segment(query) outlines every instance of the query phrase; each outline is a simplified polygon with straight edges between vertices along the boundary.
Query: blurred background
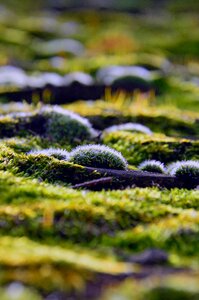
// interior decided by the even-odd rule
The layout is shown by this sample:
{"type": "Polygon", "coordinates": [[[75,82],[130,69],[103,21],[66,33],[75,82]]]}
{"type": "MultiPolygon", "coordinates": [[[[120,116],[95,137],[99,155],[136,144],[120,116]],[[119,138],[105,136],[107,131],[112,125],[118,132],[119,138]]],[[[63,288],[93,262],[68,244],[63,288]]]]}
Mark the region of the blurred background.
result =
{"type": "Polygon", "coordinates": [[[152,10],[163,9],[177,11],[196,11],[199,7],[199,0],[192,0],[188,1],[182,0],[122,0],[124,1],[116,0],[87,0],[83,1],[79,0],[47,0],[43,1],[35,0],[36,1],[28,0],[23,0],[19,1],[13,0],[1,0],[2,4],[15,9],[19,11],[31,9],[56,9],[81,8],[108,9],[120,10],[124,10],[136,13],[141,12],[148,10],[152,10]]]}
{"type": "Polygon", "coordinates": [[[51,88],[44,96],[51,102],[76,100],[80,98],[87,99],[95,99],[103,97],[107,86],[111,86],[114,90],[120,88],[129,92],[138,89],[145,92],[150,90],[158,96],[156,103],[168,103],[172,102],[180,108],[198,110],[198,94],[194,91],[199,85],[199,0],[122,0],[89,0],[85,1],[75,0],[48,0],[44,1],[36,0],[0,0],[0,99],[18,100],[25,99],[31,101],[33,88],[39,90],[38,100],[44,99],[39,89],[51,88]],[[30,91],[24,94],[15,94],[20,90],[30,91]],[[67,90],[60,90],[60,87],[67,87],[67,90]]]}

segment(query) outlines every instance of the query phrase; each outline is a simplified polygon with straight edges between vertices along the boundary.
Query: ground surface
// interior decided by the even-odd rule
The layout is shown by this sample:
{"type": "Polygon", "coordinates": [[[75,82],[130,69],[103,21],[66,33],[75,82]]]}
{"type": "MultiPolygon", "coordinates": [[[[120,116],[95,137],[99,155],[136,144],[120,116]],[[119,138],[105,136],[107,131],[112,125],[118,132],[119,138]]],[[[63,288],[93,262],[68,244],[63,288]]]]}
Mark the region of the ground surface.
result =
{"type": "Polygon", "coordinates": [[[63,299],[99,299],[104,300],[119,299],[130,300],[199,299],[199,192],[197,188],[187,189],[166,189],[160,186],[142,188],[130,186],[123,189],[103,190],[103,182],[98,191],[71,188],[76,184],[102,177],[98,172],[89,172],[81,166],[40,155],[32,156],[26,155],[29,150],[57,147],[70,151],[76,145],[99,142],[120,151],[128,161],[130,169],[135,169],[144,159],[157,159],[166,164],[179,160],[199,160],[199,18],[193,14],[166,14],[156,17],[124,14],[83,12],[50,16],[46,13],[35,16],[17,16],[11,12],[2,10],[0,17],[0,65],[14,65],[24,70],[27,82],[21,82],[18,76],[6,83],[0,66],[0,103],[0,190],[1,194],[0,211],[0,299],[58,300],[63,299]],[[36,117],[42,104],[57,104],[87,118],[98,132],[98,137],[92,140],[72,138],[66,135],[56,137],[44,134],[45,123],[36,117]],[[113,65],[134,65],[143,67],[150,72],[151,79],[147,81],[125,80],[114,86],[101,82],[97,76],[100,69],[113,65]],[[51,84],[35,80],[45,72],[54,72],[62,76],[74,71],[83,71],[91,76],[92,83],[73,82],[56,87],[55,78],[51,84]],[[109,126],[127,122],[137,122],[147,126],[153,131],[153,135],[120,131],[108,134],[102,131],[109,126]],[[81,43],[81,52],[50,48],[49,41],[64,38],[75,39],[81,43]],[[24,112],[24,115],[13,115],[12,112],[24,112]],[[92,97],[101,99],[92,101],[92,97]]]}

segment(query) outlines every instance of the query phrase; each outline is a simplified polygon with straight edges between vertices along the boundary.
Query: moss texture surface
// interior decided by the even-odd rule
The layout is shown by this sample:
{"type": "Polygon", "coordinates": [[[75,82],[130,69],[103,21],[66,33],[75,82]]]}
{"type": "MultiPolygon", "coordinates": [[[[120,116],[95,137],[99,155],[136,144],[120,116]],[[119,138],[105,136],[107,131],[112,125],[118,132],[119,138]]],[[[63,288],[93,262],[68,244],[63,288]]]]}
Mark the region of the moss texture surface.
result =
{"type": "MultiPolygon", "coordinates": [[[[49,19],[40,12],[34,16],[12,14],[8,17],[0,12],[0,67],[13,61],[24,67],[27,76],[40,76],[42,72],[55,72],[62,77],[70,72],[83,71],[95,81],[94,92],[100,85],[98,73],[103,68],[112,65],[140,66],[151,72],[151,80],[141,80],[147,90],[135,90],[133,92],[113,91],[107,86],[103,98],[95,101],[88,97],[86,102],[80,100],[70,104],[67,97],[72,98],[74,95],[60,94],[60,108],[65,108],[89,119],[94,135],[90,131],[81,134],[82,127],[69,132],[72,125],[62,128],[66,120],[58,120],[55,113],[52,124],[39,112],[43,104],[55,104],[50,84],[41,91],[34,89],[29,100],[26,93],[17,84],[0,85],[0,300],[199,300],[199,182],[194,188],[166,188],[156,184],[154,187],[138,188],[133,186],[121,186],[126,189],[91,191],[89,188],[74,189],[74,185],[102,179],[102,172],[42,154],[37,155],[27,153],[32,150],[43,150],[52,147],[70,151],[77,145],[101,144],[121,152],[128,163],[130,170],[137,170],[138,165],[145,160],[157,159],[165,164],[179,160],[199,160],[199,89],[197,81],[199,77],[199,63],[198,62],[199,19],[197,15],[181,14],[177,18],[175,14],[154,19],[141,14],[133,17],[122,13],[74,12],[69,15],[63,12],[54,15],[54,25],[49,28],[49,19]],[[65,38],[67,26],[78,29],[68,35],[82,44],[84,51],[82,55],[63,51],[51,54],[47,46],[50,41],[65,38]],[[135,122],[148,126],[153,133],[151,135],[121,131],[108,133],[105,130],[108,127],[122,123],[135,122]],[[18,103],[10,101],[21,95],[18,103]],[[77,139],[75,132],[81,129],[77,139]]],[[[81,86],[73,82],[73,92],[81,86]]],[[[169,8],[169,13],[177,8],[169,8]]],[[[124,77],[121,82],[127,84],[124,77]]],[[[119,185],[121,180],[113,182],[119,185]]]]}

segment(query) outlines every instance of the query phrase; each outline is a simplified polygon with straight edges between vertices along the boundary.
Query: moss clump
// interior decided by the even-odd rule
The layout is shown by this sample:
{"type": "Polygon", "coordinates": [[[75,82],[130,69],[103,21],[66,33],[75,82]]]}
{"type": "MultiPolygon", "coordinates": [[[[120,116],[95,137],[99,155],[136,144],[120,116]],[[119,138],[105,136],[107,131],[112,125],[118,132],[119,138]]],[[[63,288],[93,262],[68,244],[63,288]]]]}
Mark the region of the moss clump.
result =
{"type": "Polygon", "coordinates": [[[129,163],[137,165],[138,164],[145,160],[157,160],[161,161],[165,163],[175,161],[179,159],[192,159],[196,160],[199,159],[199,141],[195,141],[186,139],[180,139],[168,137],[164,135],[156,134],[149,136],[142,134],[134,134],[127,132],[114,132],[103,135],[103,143],[121,152],[126,158],[129,163]]]}
{"type": "Polygon", "coordinates": [[[159,173],[163,173],[163,175],[166,171],[164,164],[159,161],[153,160],[147,160],[143,162],[138,166],[138,170],[139,169],[143,171],[159,173]]]}
{"type": "Polygon", "coordinates": [[[35,150],[31,150],[28,154],[32,155],[36,155],[43,154],[41,155],[51,156],[60,160],[68,160],[69,158],[69,152],[63,149],[55,148],[50,148],[49,149],[35,150]]]}
{"type": "Polygon", "coordinates": [[[67,184],[72,183],[77,183],[86,180],[87,175],[89,179],[89,173],[87,173],[82,166],[76,165],[72,163],[64,161],[58,161],[51,157],[45,155],[39,154],[41,155],[15,155],[13,160],[7,163],[7,168],[14,172],[22,174],[26,176],[30,176],[35,178],[39,178],[48,182],[55,183],[67,184]]]}
{"type": "Polygon", "coordinates": [[[27,137],[34,135],[38,135],[43,138],[55,144],[56,143],[62,144],[67,143],[71,143],[76,144],[82,141],[86,140],[90,140],[96,137],[99,134],[92,127],[92,126],[88,120],[70,111],[63,109],[58,106],[45,106],[39,110],[37,110],[33,113],[15,113],[0,117],[0,136],[1,138],[17,136],[22,137],[27,137]]]}
{"type": "Polygon", "coordinates": [[[62,147],[61,149],[60,147],[60,143],[57,142],[53,142],[43,136],[35,135],[31,136],[31,135],[28,137],[18,137],[6,138],[2,140],[2,144],[14,150],[17,154],[27,153],[33,150],[34,148],[34,151],[41,151],[45,149],[60,149],[60,151],[63,147],[65,151],[70,151],[72,147],[71,143],[65,142],[61,145],[62,147]]]}
{"type": "Polygon", "coordinates": [[[199,161],[195,161],[191,160],[189,161],[180,161],[173,163],[172,164],[168,166],[168,173],[181,179],[194,180],[198,180],[198,184],[199,182],[199,161]]]}
{"type": "MultiPolygon", "coordinates": [[[[196,108],[195,107],[195,112],[183,111],[169,106],[165,107],[165,106],[160,107],[142,104],[142,97],[138,103],[137,103],[127,96],[118,94],[120,96],[114,95],[108,97],[106,101],[100,100],[89,102],[78,101],[74,103],[65,105],[65,109],[70,109],[88,118],[95,128],[102,130],[108,127],[118,124],[128,123],[130,122],[143,124],[148,127],[154,132],[160,132],[170,136],[182,136],[180,137],[189,136],[198,137],[199,125],[197,118],[196,108]]],[[[183,94],[179,97],[182,102],[183,94]]],[[[195,102],[197,102],[197,95],[195,95],[195,102]]],[[[167,97],[171,100],[171,95],[167,97]]]]}
{"type": "Polygon", "coordinates": [[[118,131],[125,131],[143,133],[151,135],[152,133],[152,131],[147,127],[141,124],[137,123],[126,123],[124,124],[118,125],[114,125],[105,129],[104,132],[107,133],[118,131]]]}
{"type": "Polygon", "coordinates": [[[87,145],[83,146],[80,146],[74,149],[70,154],[69,161],[73,162],[73,163],[90,167],[97,168],[104,168],[119,169],[123,170],[127,169],[128,165],[122,154],[117,151],[106,146],[100,145],[87,145]]]}
{"type": "Polygon", "coordinates": [[[57,106],[45,106],[40,110],[39,114],[43,116],[46,121],[45,136],[51,140],[57,142],[65,141],[74,142],[79,142],[84,140],[88,140],[94,138],[97,134],[88,120],[70,111],[68,111],[57,106]]]}

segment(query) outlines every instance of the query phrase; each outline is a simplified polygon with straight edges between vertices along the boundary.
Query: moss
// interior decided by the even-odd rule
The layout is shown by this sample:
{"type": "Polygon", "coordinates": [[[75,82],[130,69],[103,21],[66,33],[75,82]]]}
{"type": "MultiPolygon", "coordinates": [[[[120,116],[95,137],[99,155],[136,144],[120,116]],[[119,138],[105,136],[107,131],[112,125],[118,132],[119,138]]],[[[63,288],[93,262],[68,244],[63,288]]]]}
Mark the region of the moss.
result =
{"type": "Polygon", "coordinates": [[[199,154],[199,142],[186,139],[180,139],[168,137],[161,135],[156,134],[149,136],[142,134],[135,134],[124,132],[112,132],[114,133],[107,134],[103,136],[103,143],[121,152],[130,164],[138,164],[145,160],[159,160],[166,163],[166,162],[175,161],[181,159],[199,159],[198,152],[199,154]]]}
{"type": "Polygon", "coordinates": [[[108,264],[110,273],[115,274],[122,272],[128,269],[128,264],[120,263],[117,262],[109,256],[100,256],[94,253],[73,247],[64,247],[48,245],[41,243],[36,243],[25,237],[15,238],[7,236],[1,238],[1,258],[0,262],[1,268],[1,280],[5,282],[10,280],[17,281],[22,281],[23,283],[37,287],[40,291],[47,292],[45,291],[51,292],[56,289],[68,291],[77,290],[79,289],[79,292],[85,288],[85,281],[93,276],[94,272],[107,272],[107,266],[108,264]]]}
{"type": "Polygon", "coordinates": [[[81,116],[70,111],[63,109],[58,106],[44,106],[38,113],[44,118],[46,122],[46,126],[45,130],[44,135],[51,140],[57,142],[62,142],[67,141],[71,143],[78,143],[82,141],[91,139],[96,136],[96,133],[92,126],[86,118],[80,117],[81,116]]]}
{"type": "Polygon", "coordinates": [[[36,155],[43,154],[41,155],[51,156],[57,159],[62,160],[66,160],[66,162],[69,158],[69,152],[63,149],[59,148],[46,148],[48,149],[36,150],[32,150],[26,154],[32,155],[36,155]]]}
{"type": "MultiPolygon", "coordinates": [[[[197,137],[198,135],[199,126],[197,120],[197,113],[190,111],[183,111],[171,106],[170,101],[167,105],[166,102],[165,97],[171,98],[169,91],[167,97],[160,96],[160,100],[153,98],[146,98],[146,104],[141,96],[137,95],[138,101],[135,95],[133,99],[127,94],[111,94],[107,92],[106,100],[100,100],[93,102],[86,103],[82,101],[78,101],[72,104],[64,105],[65,109],[70,109],[88,118],[95,128],[102,130],[110,126],[131,122],[135,123],[139,123],[149,127],[154,132],[160,132],[172,136],[193,136],[197,137]],[[164,102],[164,105],[158,106],[158,102],[164,102]],[[152,105],[154,100],[156,106],[152,105]]],[[[184,91],[182,91],[179,97],[178,92],[180,91],[176,91],[174,97],[182,101],[184,91]]],[[[192,97],[196,100],[197,94],[192,97]]],[[[188,95],[190,95],[192,91],[188,91],[188,95]]],[[[193,111],[197,111],[197,109],[193,109],[193,111]]]]}
{"type": "Polygon", "coordinates": [[[138,169],[139,169],[143,171],[152,172],[161,173],[165,173],[166,170],[164,164],[159,161],[153,160],[145,160],[147,161],[143,161],[138,167],[138,169]]]}
{"type": "Polygon", "coordinates": [[[111,300],[116,298],[114,297],[118,297],[122,299],[128,300],[132,299],[132,295],[134,300],[142,300],[146,299],[153,300],[165,300],[169,299],[174,300],[196,300],[199,296],[198,283],[198,274],[194,275],[190,274],[169,274],[165,277],[155,275],[150,279],[144,279],[142,283],[139,281],[131,279],[127,279],[122,283],[116,286],[109,287],[105,292],[101,300],[111,300]]]}
{"type": "Polygon", "coordinates": [[[89,118],[93,125],[97,128],[104,129],[104,126],[108,127],[108,126],[120,123],[131,122],[136,122],[142,124],[149,127],[153,132],[162,132],[166,134],[166,135],[175,136],[197,136],[198,134],[198,125],[195,121],[195,123],[191,123],[185,122],[182,120],[176,120],[172,118],[165,116],[160,116],[140,115],[134,116],[130,115],[125,116],[123,115],[119,116],[109,115],[101,115],[103,116],[99,116],[89,117],[89,118]]]}
{"type": "MultiPolygon", "coordinates": [[[[45,138],[38,135],[34,136],[24,137],[20,137],[6,138],[2,139],[2,143],[8,147],[14,150],[14,152],[18,153],[19,154],[26,153],[34,149],[36,151],[37,151],[52,147],[55,148],[60,148],[60,144],[56,142],[53,142],[46,138],[45,138]]],[[[66,142],[62,144],[62,148],[66,149],[66,150],[70,151],[72,147],[73,146],[66,142]]]]}
{"type": "Polygon", "coordinates": [[[56,106],[44,106],[41,110],[30,113],[15,113],[0,117],[0,138],[13,137],[15,136],[20,137],[31,137],[31,139],[36,136],[39,140],[39,137],[50,144],[57,144],[62,145],[67,144],[71,144],[75,145],[87,140],[91,140],[97,136],[97,132],[94,130],[89,122],[86,118],[83,118],[76,114],[69,111],[67,111],[56,106]]]}
{"type": "Polygon", "coordinates": [[[198,212],[194,212],[190,210],[182,212],[176,217],[167,217],[161,220],[147,226],[139,225],[132,230],[129,230],[118,233],[112,240],[109,238],[104,237],[104,243],[119,247],[123,249],[133,249],[133,251],[141,251],[147,248],[160,248],[179,255],[190,256],[193,260],[194,256],[198,258],[199,244],[199,216],[198,212]]]}
{"type": "Polygon", "coordinates": [[[86,166],[96,168],[105,168],[126,170],[128,166],[128,165],[125,159],[121,154],[121,153],[109,147],[105,146],[98,144],[100,145],[91,145],[79,146],[71,151],[69,158],[69,162],[70,161],[74,163],[86,166]]]}
{"type": "MultiPolygon", "coordinates": [[[[110,299],[114,298],[143,300],[184,299],[198,299],[199,203],[199,190],[194,190],[146,188],[129,188],[125,190],[93,192],[73,190],[66,185],[100,177],[99,172],[88,173],[86,168],[42,156],[27,156],[23,154],[33,149],[38,150],[51,147],[61,147],[70,150],[74,145],[87,142],[84,133],[75,141],[55,134],[52,126],[51,130],[47,119],[33,112],[30,116],[11,115],[0,118],[0,138],[4,139],[0,146],[0,281],[1,287],[0,292],[2,300],[10,282],[20,281],[29,287],[35,287],[43,298],[93,298],[110,299]],[[130,260],[132,255],[150,247],[166,249],[169,259],[168,266],[135,268],[131,263],[116,262],[113,257],[123,260],[124,256],[130,260]],[[112,290],[108,295],[100,296],[98,290],[102,291],[107,284],[112,286],[112,290]],[[136,281],[131,278],[117,289],[118,282],[128,276],[140,278],[136,281]],[[75,291],[86,291],[86,296],[77,295],[75,291]],[[178,273],[166,277],[165,273],[176,272],[176,265],[178,273]],[[97,289],[97,295],[89,295],[97,289]],[[66,295],[59,294],[64,290],[66,295]]],[[[34,71],[57,72],[63,75],[76,70],[90,72],[95,79],[99,69],[112,65],[143,65],[155,76],[150,84],[138,81],[135,85],[147,88],[152,87],[156,92],[128,94],[118,93],[114,95],[106,91],[104,100],[74,103],[66,106],[90,119],[94,127],[101,130],[109,126],[129,122],[138,122],[147,126],[154,132],[174,136],[198,138],[199,127],[198,116],[198,87],[192,80],[197,82],[198,72],[197,54],[198,50],[198,15],[181,15],[155,19],[140,15],[135,18],[122,14],[84,12],[79,13],[75,12],[67,16],[63,13],[55,17],[52,24],[41,14],[33,17],[21,15],[1,18],[1,44],[0,65],[15,62],[27,69],[31,75],[34,71]],[[39,59],[43,56],[35,46],[35,38],[39,38],[41,43],[59,38],[71,20],[75,20],[74,27],[78,30],[70,36],[85,45],[86,55],[69,59],[60,53],[60,59],[39,59]],[[124,37],[125,47],[121,56],[120,37],[124,37]],[[90,37],[95,30],[95,41],[90,41],[90,37]]],[[[177,139],[155,134],[151,136],[115,132],[104,136],[103,142],[122,152],[129,162],[136,165],[146,159],[159,159],[165,162],[175,161],[179,159],[198,159],[198,141],[177,139]]],[[[16,86],[1,86],[2,101],[26,99],[36,103],[40,97],[43,102],[48,103],[54,100],[48,92],[33,94],[32,100],[16,86]]],[[[3,114],[21,110],[32,111],[33,107],[22,108],[18,102],[15,107],[1,106],[0,110],[3,114]]],[[[70,100],[57,89],[56,100],[62,102],[70,100]]],[[[123,78],[118,85],[127,86],[133,82],[132,78],[123,78]]],[[[32,1],[19,1],[15,6],[19,10],[24,4],[31,7],[32,1]]],[[[184,1],[178,1],[182,8],[188,7],[191,11],[191,4],[184,1]]],[[[99,91],[94,86],[94,96],[99,91]]],[[[63,120],[54,128],[59,129],[63,120]]]]}
{"type": "MultiPolygon", "coordinates": [[[[100,246],[103,235],[114,235],[121,230],[132,228],[140,224],[148,224],[167,216],[178,216],[182,211],[178,208],[172,207],[169,201],[172,203],[171,195],[165,191],[160,192],[156,189],[135,189],[123,191],[101,192],[87,192],[87,193],[66,188],[37,182],[38,181],[14,176],[7,172],[0,172],[1,199],[0,218],[4,221],[0,229],[0,234],[9,234],[15,236],[28,236],[35,239],[53,243],[58,242],[77,242],[86,246],[92,247],[96,245],[100,246]]],[[[191,199],[197,200],[198,193],[196,191],[191,194],[187,192],[181,198],[185,202],[191,199]]],[[[179,189],[173,195],[173,199],[182,194],[179,189]]]]}
{"type": "Polygon", "coordinates": [[[191,182],[196,181],[198,184],[199,180],[199,161],[189,160],[185,160],[187,161],[178,161],[171,164],[167,167],[167,172],[172,175],[177,177],[177,178],[191,182]]]}

